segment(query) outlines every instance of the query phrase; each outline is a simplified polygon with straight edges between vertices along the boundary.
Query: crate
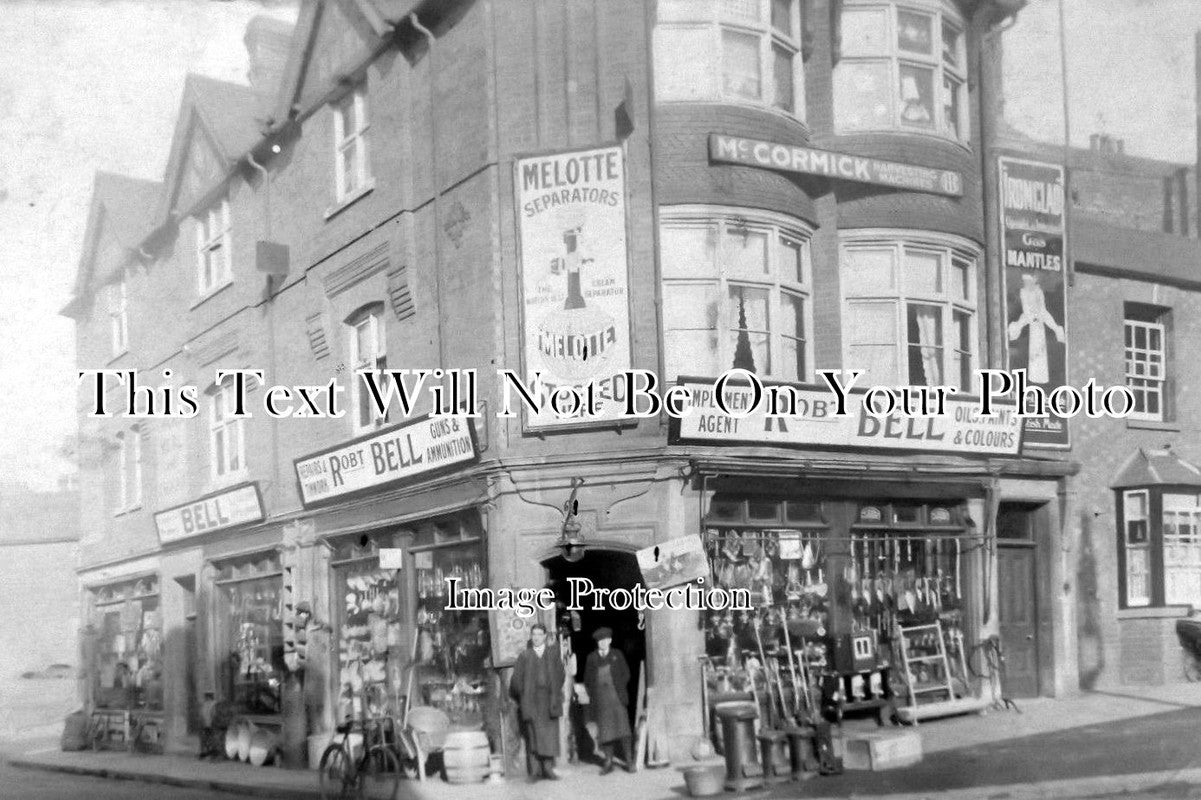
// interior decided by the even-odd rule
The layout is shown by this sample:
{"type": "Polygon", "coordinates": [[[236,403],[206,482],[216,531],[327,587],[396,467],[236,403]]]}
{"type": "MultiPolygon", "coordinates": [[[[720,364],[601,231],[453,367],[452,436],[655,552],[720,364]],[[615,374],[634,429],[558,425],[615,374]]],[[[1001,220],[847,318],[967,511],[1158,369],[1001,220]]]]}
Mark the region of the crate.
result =
{"type": "Polygon", "coordinates": [[[890,731],[855,733],[846,733],[843,742],[843,756],[845,769],[878,771],[906,767],[921,762],[923,755],[920,734],[915,730],[890,731]]]}

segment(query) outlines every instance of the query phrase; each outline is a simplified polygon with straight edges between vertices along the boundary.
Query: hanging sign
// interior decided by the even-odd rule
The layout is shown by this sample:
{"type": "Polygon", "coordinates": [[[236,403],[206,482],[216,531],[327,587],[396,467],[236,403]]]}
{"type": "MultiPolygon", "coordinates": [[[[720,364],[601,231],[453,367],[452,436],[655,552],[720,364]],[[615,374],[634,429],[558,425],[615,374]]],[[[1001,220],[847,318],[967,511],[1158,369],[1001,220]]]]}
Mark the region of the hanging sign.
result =
{"type": "Polygon", "coordinates": [[[716,162],[735,163],[794,173],[822,175],[827,177],[958,197],[963,194],[963,179],[959,172],[824,150],[712,133],[709,140],[710,160],[716,162]]]}
{"type": "Polygon", "coordinates": [[[466,417],[445,416],[426,418],[403,424],[294,461],[302,504],[306,506],[382,486],[401,483],[475,460],[478,454],[472,420],[466,417]]]}
{"type": "Polygon", "coordinates": [[[702,578],[708,580],[711,574],[709,562],[705,553],[701,537],[696,535],[685,535],[636,551],[636,557],[642,574],[644,586],[648,589],[665,589],[702,578]]]}
{"type": "MultiPolygon", "coordinates": [[[[1063,166],[1002,157],[998,159],[1002,254],[1006,300],[1006,337],[1009,370],[1026,369],[1027,382],[1049,391],[1067,384],[1068,347],[1065,268],[1065,187],[1063,166]]],[[[1070,445],[1067,421],[1057,415],[1026,418],[1025,447],[1066,449],[1070,445]]]]}
{"type": "Polygon", "coordinates": [[[260,521],[265,517],[257,485],[250,483],[214,493],[188,503],[158,512],[154,516],[155,525],[162,544],[244,524],[260,521]]]}
{"type": "Polygon", "coordinates": [[[631,355],[624,149],[620,145],[528,157],[515,160],[514,175],[522,313],[521,329],[524,376],[531,383],[537,371],[542,377],[540,412],[526,412],[527,429],[560,429],[589,424],[611,424],[620,418],[621,389],[615,376],[631,367],[631,355]],[[598,399],[597,414],[559,418],[544,402],[557,387],[582,387],[591,384],[598,399]]]}
{"type": "Polygon", "coordinates": [[[744,409],[751,409],[745,416],[736,417],[725,413],[717,406],[712,379],[680,378],[679,383],[689,388],[688,414],[671,420],[669,443],[751,443],[803,447],[843,447],[951,453],[962,455],[1017,455],[1020,449],[1022,426],[1012,403],[998,406],[995,416],[980,417],[976,400],[946,399],[944,415],[924,417],[907,417],[897,413],[878,418],[864,412],[859,394],[853,391],[847,403],[847,416],[833,416],[837,400],[829,389],[764,381],[764,386],[791,385],[796,399],[796,415],[768,417],[765,401],[752,410],[752,390],[748,384],[725,386],[726,407],[741,415],[744,409]]]}

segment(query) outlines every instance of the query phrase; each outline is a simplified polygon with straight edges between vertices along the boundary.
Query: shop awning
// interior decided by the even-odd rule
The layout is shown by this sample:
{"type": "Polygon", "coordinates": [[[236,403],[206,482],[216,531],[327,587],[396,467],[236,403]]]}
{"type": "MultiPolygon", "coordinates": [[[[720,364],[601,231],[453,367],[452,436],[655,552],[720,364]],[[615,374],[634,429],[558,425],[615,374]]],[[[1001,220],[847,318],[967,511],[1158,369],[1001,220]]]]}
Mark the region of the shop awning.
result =
{"type": "Polygon", "coordinates": [[[1201,488],[1201,469],[1173,453],[1169,449],[1155,450],[1140,448],[1131,455],[1118,471],[1118,475],[1109,486],[1114,489],[1163,485],[1186,486],[1201,488]]]}

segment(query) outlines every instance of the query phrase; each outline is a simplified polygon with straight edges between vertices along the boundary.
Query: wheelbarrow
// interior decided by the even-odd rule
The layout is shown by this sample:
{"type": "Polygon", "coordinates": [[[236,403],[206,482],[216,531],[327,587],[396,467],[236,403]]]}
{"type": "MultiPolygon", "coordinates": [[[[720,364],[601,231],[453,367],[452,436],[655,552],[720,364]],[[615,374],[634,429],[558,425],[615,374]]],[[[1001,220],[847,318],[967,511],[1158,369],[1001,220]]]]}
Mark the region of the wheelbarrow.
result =
{"type": "Polygon", "coordinates": [[[1191,682],[1201,680],[1201,616],[1178,619],[1175,624],[1175,629],[1183,651],[1183,669],[1186,679],[1191,682]]]}

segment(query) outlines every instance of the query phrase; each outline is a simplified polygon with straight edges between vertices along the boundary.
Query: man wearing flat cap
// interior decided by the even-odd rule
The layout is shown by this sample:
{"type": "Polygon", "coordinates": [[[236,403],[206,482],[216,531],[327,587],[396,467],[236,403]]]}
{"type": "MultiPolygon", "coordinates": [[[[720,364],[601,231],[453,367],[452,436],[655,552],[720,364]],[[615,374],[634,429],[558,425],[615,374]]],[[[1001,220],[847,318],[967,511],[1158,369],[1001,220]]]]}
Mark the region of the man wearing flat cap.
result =
{"type": "Polygon", "coordinates": [[[635,769],[631,730],[628,715],[628,685],[630,677],[629,667],[622,653],[611,647],[613,634],[611,628],[601,627],[592,634],[598,648],[587,656],[584,681],[592,707],[592,712],[598,731],[596,739],[604,754],[604,759],[601,775],[609,774],[614,768],[613,760],[615,744],[620,743],[626,771],[631,772],[635,769]]]}

